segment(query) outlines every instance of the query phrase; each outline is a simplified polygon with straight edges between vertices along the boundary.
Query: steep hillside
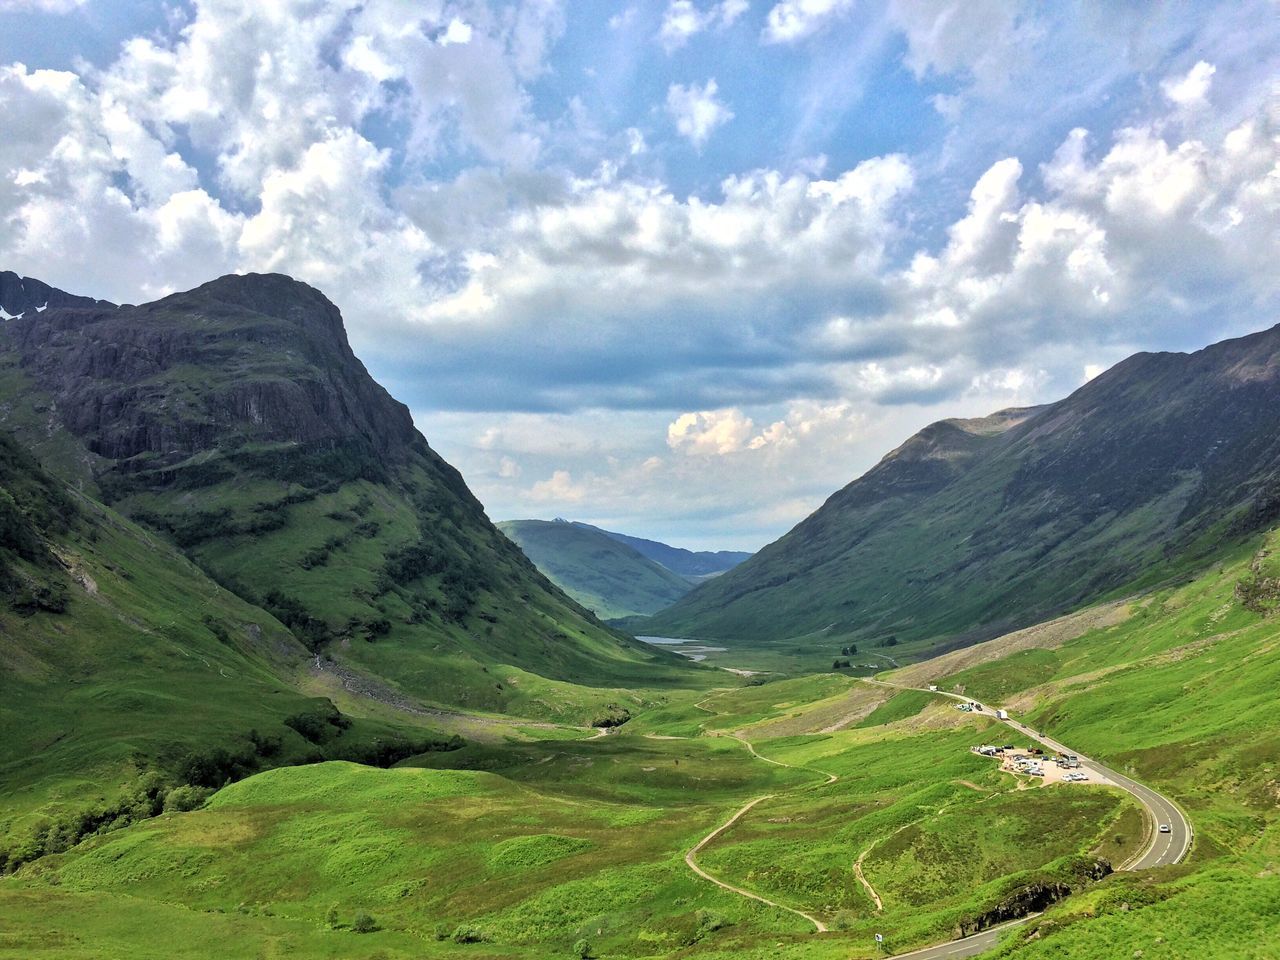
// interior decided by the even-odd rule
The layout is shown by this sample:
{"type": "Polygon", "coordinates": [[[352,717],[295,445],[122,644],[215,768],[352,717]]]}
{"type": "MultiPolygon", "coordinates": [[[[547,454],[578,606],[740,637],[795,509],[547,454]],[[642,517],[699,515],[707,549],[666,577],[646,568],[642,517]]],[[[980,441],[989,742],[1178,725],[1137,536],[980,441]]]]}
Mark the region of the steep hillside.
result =
{"type": "Polygon", "coordinates": [[[9,436],[0,434],[0,730],[0,870],[63,848],[105,824],[143,818],[157,812],[166,792],[185,784],[189,791],[212,787],[262,768],[330,757],[386,762],[443,740],[417,719],[399,725],[342,717],[327,700],[306,695],[295,682],[310,654],[280,622],[215,584],[177,550],[97,502],[68,491],[9,436]]]}
{"type": "Polygon", "coordinates": [[[688,670],[674,658],[607,629],[551,585],[491,523],[456,471],[439,457],[416,430],[408,411],[375,383],[350,349],[339,312],[320,292],[281,275],[227,276],[198,288],[134,308],[59,298],[29,280],[18,281],[27,299],[5,303],[14,318],[0,326],[0,421],[20,434],[48,465],[132,518],[166,534],[224,587],[272,612],[346,687],[385,683],[411,698],[477,709],[587,720],[618,695],[605,688],[593,695],[576,685],[608,688],[678,681],[688,670]],[[46,310],[28,309],[33,288],[50,303],[46,310]]]}
{"type": "Polygon", "coordinates": [[[601,529],[584,523],[575,522],[576,526],[597,530],[637,551],[642,555],[674,572],[695,582],[725,572],[750,558],[753,554],[742,551],[692,551],[659,542],[601,529]]]}
{"type": "Polygon", "coordinates": [[[625,543],[593,527],[560,521],[516,520],[502,522],[497,525],[549,579],[585,607],[604,619],[651,614],[671,605],[692,588],[689,581],[637,552],[625,543]]]}
{"type": "Polygon", "coordinates": [[[827,650],[846,639],[878,644],[893,639],[913,649],[958,645],[1031,623],[1121,588],[1155,582],[1196,564],[1280,516],[1280,327],[1189,354],[1141,354],[1128,359],[1055,404],[974,421],[944,421],[928,427],[840,492],[796,528],[735,570],[702,586],[645,627],[650,633],[760,641],[800,638],[800,647],[827,650]]]}

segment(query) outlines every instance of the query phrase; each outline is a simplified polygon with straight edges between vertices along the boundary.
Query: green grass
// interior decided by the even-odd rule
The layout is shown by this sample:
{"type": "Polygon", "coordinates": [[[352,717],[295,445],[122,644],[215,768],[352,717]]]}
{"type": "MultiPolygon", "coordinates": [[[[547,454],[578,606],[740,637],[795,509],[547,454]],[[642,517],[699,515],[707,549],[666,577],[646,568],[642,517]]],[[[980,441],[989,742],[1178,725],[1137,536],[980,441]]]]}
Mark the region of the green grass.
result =
{"type": "Polygon", "coordinates": [[[937,698],[918,691],[903,691],[892,696],[889,700],[878,706],[865,718],[857,723],[858,727],[872,727],[891,723],[917,715],[926,707],[937,702],[937,698]]]}

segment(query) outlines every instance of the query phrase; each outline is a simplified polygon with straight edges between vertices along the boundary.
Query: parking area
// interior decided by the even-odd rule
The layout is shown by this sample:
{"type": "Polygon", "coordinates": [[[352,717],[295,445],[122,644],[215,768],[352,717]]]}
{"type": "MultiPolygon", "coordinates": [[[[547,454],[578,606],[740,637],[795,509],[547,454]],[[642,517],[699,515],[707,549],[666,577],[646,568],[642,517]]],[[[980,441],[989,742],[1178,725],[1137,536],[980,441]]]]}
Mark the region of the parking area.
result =
{"type": "Polygon", "coordinates": [[[1019,747],[1012,744],[984,745],[972,748],[973,752],[1000,762],[1001,770],[1015,776],[1028,778],[1046,783],[1104,784],[1111,783],[1107,778],[1071,754],[1056,755],[1039,747],[1019,747]]]}

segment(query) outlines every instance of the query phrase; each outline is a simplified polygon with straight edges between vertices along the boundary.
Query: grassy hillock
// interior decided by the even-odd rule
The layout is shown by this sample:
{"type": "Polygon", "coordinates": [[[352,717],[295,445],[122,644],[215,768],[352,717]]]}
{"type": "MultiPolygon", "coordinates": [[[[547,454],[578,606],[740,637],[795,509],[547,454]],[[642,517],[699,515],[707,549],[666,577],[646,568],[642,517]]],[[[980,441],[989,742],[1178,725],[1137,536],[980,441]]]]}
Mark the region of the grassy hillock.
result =
{"type": "Polygon", "coordinates": [[[628,545],[590,526],[557,521],[517,520],[500,522],[497,527],[514,541],[539,570],[571,597],[603,619],[652,614],[672,604],[693,587],[688,580],[644,556],[628,545]]]}

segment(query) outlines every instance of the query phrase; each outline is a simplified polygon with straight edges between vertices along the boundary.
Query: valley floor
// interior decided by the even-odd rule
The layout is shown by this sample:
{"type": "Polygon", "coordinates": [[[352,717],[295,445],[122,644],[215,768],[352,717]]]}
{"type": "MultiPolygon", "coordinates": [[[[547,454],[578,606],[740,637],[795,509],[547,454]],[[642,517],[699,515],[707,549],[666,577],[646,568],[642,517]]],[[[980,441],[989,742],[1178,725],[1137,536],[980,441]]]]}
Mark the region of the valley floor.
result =
{"type": "Polygon", "coordinates": [[[876,933],[891,955],[950,940],[1051,889],[1076,891],[1034,919],[1004,931],[991,956],[1026,958],[1273,958],[1280,953],[1280,800],[1277,620],[1239,604],[1236,589],[1252,557],[1242,556],[1188,584],[1141,598],[1075,632],[1046,631],[1032,644],[990,643],[965,654],[882,674],[891,683],[939,688],[1016,712],[1036,731],[1176,800],[1195,826],[1195,843],[1188,860],[1099,878],[1097,859],[1119,866],[1143,854],[1152,838],[1142,808],[1131,795],[1102,781],[1053,783],[1007,772],[970,748],[990,742],[1032,747],[1032,738],[984,713],[961,713],[945,696],[832,674],[766,680],[711,675],[718,688],[666,691],[616,733],[594,737],[517,729],[453,751],[426,754],[385,770],[340,761],[277,769],[226,786],[201,807],[102,833],[0,880],[0,956],[29,958],[340,957],[529,957],[868,958],[877,955],[876,933]]]}

